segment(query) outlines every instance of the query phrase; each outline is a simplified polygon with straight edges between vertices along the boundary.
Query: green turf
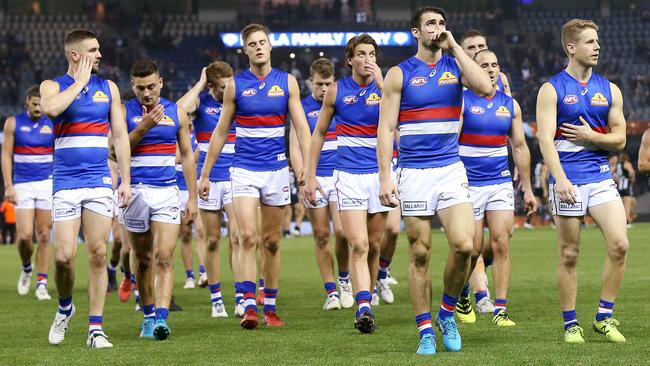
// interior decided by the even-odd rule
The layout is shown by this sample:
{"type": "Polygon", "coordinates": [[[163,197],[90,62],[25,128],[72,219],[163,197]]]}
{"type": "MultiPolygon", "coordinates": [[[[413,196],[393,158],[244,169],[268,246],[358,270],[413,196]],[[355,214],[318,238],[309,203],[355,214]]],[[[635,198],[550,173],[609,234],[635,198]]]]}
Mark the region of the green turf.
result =
{"type": "MultiPolygon", "coordinates": [[[[283,269],[278,300],[280,314],[288,325],[281,329],[266,329],[263,325],[256,331],[244,331],[239,326],[239,319],[232,316],[233,294],[229,270],[224,267],[223,290],[230,319],[214,319],[210,317],[208,289],[182,290],[184,272],[177,257],[175,296],[185,311],[170,315],[171,338],[163,343],[138,339],[141,313],[134,311],[132,299],[128,304],[119,303],[116,293],[107,297],[104,328],[115,346],[113,350],[90,350],[85,346],[87,328],[86,267],[83,247],[78,253],[76,289],[74,299],[77,311],[63,344],[55,347],[48,344],[47,333],[56,309],[56,301],[36,302],[31,291],[28,296],[18,297],[15,288],[20,266],[15,246],[0,246],[0,334],[1,364],[137,364],[161,365],[166,364],[334,364],[349,365],[357,363],[380,365],[405,364],[444,364],[465,365],[488,364],[582,364],[649,364],[650,358],[647,352],[649,329],[647,319],[647,301],[650,224],[639,224],[630,231],[631,248],[626,276],[614,312],[629,342],[621,345],[610,344],[590,329],[599,297],[600,275],[605,254],[605,247],[599,231],[593,228],[584,231],[579,268],[579,290],[577,311],[585,329],[587,345],[570,346],[563,343],[562,321],[555,281],[556,265],[555,232],[549,229],[517,230],[512,242],[513,268],[509,299],[509,312],[518,325],[511,329],[497,329],[488,317],[482,317],[474,325],[460,325],[464,349],[459,353],[444,352],[438,338],[438,354],[433,358],[414,355],[418,339],[406,283],[407,243],[401,236],[391,273],[401,282],[394,289],[396,301],[394,305],[381,305],[375,309],[379,331],[371,335],[360,335],[352,326],[354,313],[352,309],[330,312],[321,311],[325,293],[314,261],[312,238],[306,237],[282,242],[283,269]]],[[[432,270],[435,310],[441,295],[441,272],[447,249],[442,232],[435,231],[432,270]]],[[[56,293],[51,279],[50,292],[54,298],[56,293]]]]}

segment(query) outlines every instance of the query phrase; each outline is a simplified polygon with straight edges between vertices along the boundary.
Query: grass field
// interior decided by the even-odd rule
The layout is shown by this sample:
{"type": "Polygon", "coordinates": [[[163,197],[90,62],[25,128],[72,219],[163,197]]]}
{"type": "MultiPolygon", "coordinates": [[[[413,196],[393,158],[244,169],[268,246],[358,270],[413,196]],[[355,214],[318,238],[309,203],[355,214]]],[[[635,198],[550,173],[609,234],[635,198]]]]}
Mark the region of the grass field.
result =
{"type": "MultiPolygon", "coordinates": [[[[438,335],[438,353],[434,358],[415,355],[418,338],[407,289],[407,245],[405,237],[401,236],[391,273],[401,282],[394,289],[396,300],[393,305],[381,305],[375,309],[379,330],[373,335],[361,335],[352,326],[354,313],[352,309],[327,313],[321,310],[324,294],[313,255],[313,243],[309,236],[283,241],[283,269],[278,300],[280,314],[287,323],[285,328],[244,331],[239,327],[239,319],[232,316],[233,293],[230,274],[227,269],[222,282],[230,319],[215,319],[210,317],[208,289],[182,290],[184,275],[177,250],[175,296],[185,311],[170,314],[171,337],[165,343],[138,339],[141,313],[134,311],[132,299],[128,304],[119,303],[116,293],[107,297],[105,315],[105,330],[116,347],[111,350],[90,350],[85,346],[87,328],[86,267],[84,249],[80,250],[76,264],[77,278],[74,299],[77,311],[63,344],[56,347],[48,345],[47,334],[56,309],[56,302],[36,302],[32,293],[20,298],[15,291],[20,265],[15,246],[0,246],[0,364],[14,365],[61,364],[244,364],[260,365],[275,364],[348,365],[360,363],[378,365],[409,364],[442,364],[465,365],[490,364],[534,365],[650,364],[650,356],[647,352],[650,327],[647,320],[649,243],[650,224],[637,224],[630,232],[631,247],[626,276],[615,309],[615,317],[622,322],[620,328],[629,341],[621,345],[610,344],[590,329],[599,297],[600,275],[605,255],[604,244],[599,231],[593,228],[584,231],[579,268],[579,290],[577,311],[585,331],[587,344],[576,346],[564,345],[561,315],[555,281],[556,265],[555,232],[549,229],[517,230],[512,242],[513,270],[509,298],[509,312],[518,325],[511,329],[497,329],[488,317],[482,317],[473,325],[460,325],[464,349],[459,353],[444,352],[438,335]]],[[[435,252],[431,265],[434,288],[434,310],[439,305],[442,267],[447,250],[443,234],[436,230],[433,235],[435,252]]],[[[55,299],[56,291],[50,278],[50,292],[55,299]]]]}

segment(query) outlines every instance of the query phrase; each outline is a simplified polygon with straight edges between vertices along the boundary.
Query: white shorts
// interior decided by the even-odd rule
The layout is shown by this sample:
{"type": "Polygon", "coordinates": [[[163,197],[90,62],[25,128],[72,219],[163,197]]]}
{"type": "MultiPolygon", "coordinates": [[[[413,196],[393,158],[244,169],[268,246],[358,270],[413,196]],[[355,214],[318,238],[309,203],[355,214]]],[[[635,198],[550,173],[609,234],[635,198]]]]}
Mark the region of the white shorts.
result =
{"type": "Polygon", "coordinates": [[[123,217],[127,231],[142,233],[149,231],[150,221],[155,221],[174,224],[180,224],[180,204],[178,196],[178,188],[175,186],[161,187],[142,185],[139,184],[132,186],[132,196],[130,204],[123,211],[123,217]]]}
{"type": "Polygon", "coordinates": [[[444,167],[419,169],[411,168],[398,168],[398,190],[401,202],[401,211],[403,216],[433,216],[439,210],[463,203],[471,203],[466,171],[462,162],[457,162],[444,167]]]}
{"type": "Polygon", "coordinates": [[[475,220],[481,220],[485,215],[485,211],[514,211],[514,191],[512,182],[508,182],[504,183],[484,186],[469,186],[471,201],[472,199],[475,220]]]}
{"type": "Polygon", "coordinates": [[[111,218],[113,217],[113,192],[111,188],[105,187],[96,187],[92,188],[84,188],[60,190],[53,194],[53,221],[62,221],[74,219],[81,217],[82,209],[88,209],[92,211],[111,218]]]}
{"type": "Polygon", "coordinates": [[[381,205],[379,198],[379,177],[378,173],[362,174],[356,174],[335,170],[334,172],[335,186],[337,191],[338,203],[338,211],[349,210],[364,210],[371,214],[390,211],[392,208],[381,205]]]}
{"type": "Polygon", "coordinates": [[[185,190],[180,190],[178,191],[178,195],[180,206],[180,210],[184,212],[185,208],[187,201],[189,197],[189,191],[185,190]]]}
{"type": "Polygon", "coordinates": [[[271,206],[283,206],[291,203],[290,196],[290,175],[288,166],[279,170],[271,171],[253,171],[240,168],[231,168],[231,177],[232,197],[252,197],[259,198],[263,204],[271,206]]]}
{"type": "MultiPolygon", "coordinates": [[[[232,189],[230,181],[222,181],[216,182],[210,181],[210,190],[208,200],[204,200],[201,198],[199,198],[198,203],[198,207],[203,210],[215,211],[223,209],[224,206],[231,204],[233,195],[232,194],[232,189]]],[[[184,204],[183,207],[184,210],[184,204]]]]}
{"type": "Polygon", "coordinates": [[[52,195],[53,183],[52,179],[47,179],[45,180],[21,183],[15,183],[14,188],[17,196],[16,209],[29,209],[52,210],[52,195]]]}
{"type": "Polygon", "coordinates": [[[587,212],[588,208],[607,202],[621,200],[616,183],[610,178],[600,182],[580,185],[573,185],[577,196],[575,204],[570,204],[560,201],[556,195],[554,183],[549,185],[549,201],[553,215],[564,216],[584,216],[587,212]]]}
{"type": "Polygon", "coordinates": [[[337,202],[337,194],[336,189],[334,185],[334,176],[329,176],[325,177],[317,176],[316,178],[325,194],[324,196],[318,191],[316,191],[316,205],[312,205],[308,203],[305,204],[305,207],[310,208],[321,208],[328,207],[330,202],[337,202]]]}

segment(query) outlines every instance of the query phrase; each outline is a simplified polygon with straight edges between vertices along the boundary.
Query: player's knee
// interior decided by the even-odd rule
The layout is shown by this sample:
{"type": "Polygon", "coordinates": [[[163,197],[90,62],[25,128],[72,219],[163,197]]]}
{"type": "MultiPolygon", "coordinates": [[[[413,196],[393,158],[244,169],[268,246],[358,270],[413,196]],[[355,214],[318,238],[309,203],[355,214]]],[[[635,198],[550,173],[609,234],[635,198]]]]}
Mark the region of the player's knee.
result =
{"type": "Polygon", "coordinates": [[[315,243],[318,248],[320,249],[327,248],[329,243],[330,234],[329,230],[316,229],[314,232],[315,243]]]}
{"type": "Polygon", "coordinates": [[[218,251],[220,243],[220,237],[218,236],[212,236],[207,238],[207,250],[211,252],[214,252],[218,251]]]}
{"type": "Polygon", "coordinates": [[[424,243],[417,243],[417,242],[411,245],[411,260],[414,265],[419,268],[427,267],[429,255],[429,250],[424,243]]]}
{"type": "Polygon", "coordinates": [[[369,247],[368,243],[360,240],[358,241],[349,240],[349,244],[350,254],[354,256],[366,256],[368,255],[369,247]]]}
{"type": "Polygon", "coordinates": [[[187,231],[183,230],[180,234],[180,239],[183,245],[191,245],[192,235],[191,231],[187,231]]]}
{"type": "Polygon", "coordinates": [[[32,249],[32,239],[30,234],[30,236],[21,233],[17,235],[17,241],[18,245],[19,245],[30,250],[32,249]]]}
{"type": "Polygon", "coordinates": [[[280,237],[279,233],[268,233],[264,235],[263,240],[263,244],[267,252],[268,252],[273,255],[274,255],[279,251],[280,237]]]}
{"type": "Polygon", "coordinates": [[[577,264],[579,255],[579,251],[578,247],[570,246],[563,246],[560,251],[560,262],[561,266],[566,267],[575,267],[577,264]]]}
{"type": "Polygon", "coordinates": [[[252,231],[242,231],[240,234],[239,239],[239,243],[243,249],[248,250],[252,250],[256,248],[258,243],[258,236],[252,231]]]}
{"type": "Polygon", "coordinates": [[[608,245],[608,256],[612,259],[618,261],[625,261],[629,248],[629,241],[625,238],[621,238],[608,245]]]}
{"type": "Polygon", "coordinates": [[[471,256],[473,251],[473,244],[471,240],[463,240],[461,241],[453,242],[452,244],[452,248],[453,252],[456,256],[466,258],[471,256]]]}
{"type": "Polygon", "coordinates": [[[368,257],[377,257],[380,255],[380,251],[381,245],[380,247],[379,243],[375,243],[371,242],[368,247],[368,257]]]}
{"type": "Polygon", "coordinates": [[[156,254],[155,263],[155,264],[158,270],[171,270],[172,264],[172,259],[171,252],[169,251],[160,251],[156,254]]]}
{"type": "Polygon", "coordinates": [[[102,267],[106,265],[106,256],[107,252],[106,250],[106,246],[98,246],[91,249],[89,247],[88,252],[89,264],[93,267],[102,267]]]}
{"type": "Polygon", "coordinates": [[[61,251],[60,251],[55,254],[55,265],[57,269],[71,269],[73,265],[73,256],[68,254],[61,251]]]}
{"type": "Polygon", "coordinates": [[[507,256],[509,252],[509,237],[510,237],[509,233],[505,233],[502,235],[495,236],[491,238],[492,251],[495,256],[507,256]]]}

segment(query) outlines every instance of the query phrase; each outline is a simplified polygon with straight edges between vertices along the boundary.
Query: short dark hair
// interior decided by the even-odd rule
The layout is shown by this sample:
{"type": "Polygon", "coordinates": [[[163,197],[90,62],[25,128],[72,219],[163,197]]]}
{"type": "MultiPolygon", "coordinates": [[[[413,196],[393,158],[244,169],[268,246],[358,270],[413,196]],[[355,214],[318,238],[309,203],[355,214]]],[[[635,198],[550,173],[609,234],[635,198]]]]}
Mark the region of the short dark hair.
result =
{"type": "Polygon", "coordinates": [[[233,70],[230,65],[224,62],[220,61],[216,61],[209,64],[206,68],[206,74],[207,82],[214,84],[216,83],[218,79],[224,78],[228,78],[233,76],[233,70]]]}
{"type": "Polygon", "coordinates": [[[310,76],[314,76],[315,73],[326,79],[334,75],[334,67],[333,62],[326,58],[319,58],[312,62],[310,69],[310,76]]]}
{"type": "Polygon", "coordinates": [[[29,99],[33,97],[37,97],[40,98],[40,89],[38,85],[34,85],[30,87],[29,87],[26,92],[26,99],[29,99]]]}
{"type": "Polygon", "coordinates": [[[440,14],[445,22],[447,19],[447,15],[444,9],[438,7],[430,6],[425,6],[418,9],[412,16],[410,24],[410,28],[413,29],[413,28],[420,29],[421,23],[421,18],[423,14],[428,13],[435,13],[440,14]]]}
{"type": "Polygon", "coordinates": [[[98,39],[95,33],[87,29],[74,29],[69,32],[65,35],[64,45],[68,45],[77,43],[83,41],[87,39],[98,39]]]}
{"type": "Polygon", "coordinates": [[[269,28],[261,24],[256,23],[252,23],[243,28],[240,34],[244,45],[246,44],[246,39],[253,33],[258,31],[262,31],[263,32],[268,36],[270,35],[270,31],[269,28]]]}
{"type": "Polygon", "coordinates": [[[375,55],[378,56],[379,50],[378,46],[375,40],[368,34],[365,33],[360,35],[352,37],[347,43],[345,49],[346,60],[354,57],[354,51],[357,45],[362,44],[368,44],[373,46],[375,51],[375,55]]]}
{"type": "Polygon", "coordinates": [[[475,37],[482,37],[487,40],[487,36],[482,32],[476,29],[470,29],[463,34],[460,39],[459,42],[461,45],[464,40],[475,37]]]}
{"type": "Polygon", "coordinates": [[[142,60],[137,60],[132,66],[130,73],[131,77],[146,77],[155,73],[160,74],[159,70],[156,64],[151,60],[146,59],[142,60]]]}

